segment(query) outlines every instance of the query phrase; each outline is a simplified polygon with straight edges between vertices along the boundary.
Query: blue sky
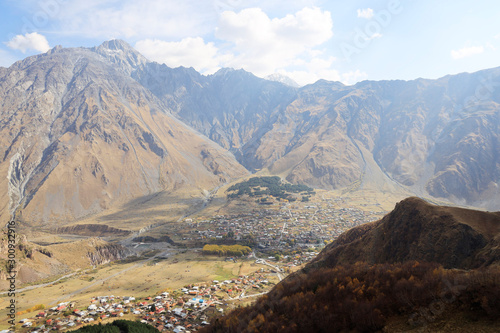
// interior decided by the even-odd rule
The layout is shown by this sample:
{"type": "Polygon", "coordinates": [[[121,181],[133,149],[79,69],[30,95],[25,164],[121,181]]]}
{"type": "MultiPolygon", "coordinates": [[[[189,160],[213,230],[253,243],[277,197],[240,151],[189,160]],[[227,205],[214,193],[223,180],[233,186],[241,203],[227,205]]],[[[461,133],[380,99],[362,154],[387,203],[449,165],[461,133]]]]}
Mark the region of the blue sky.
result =
{"type": "Polygon", "coordinates": [[[8,67],[14,62],[28,56],[44,52],[57,45],[65,47],[91,47],[113,38],[122,38],[149,59],[174,67],[181,66],[192,67],[205,74],[210,74],[222,67],[242,68],[262,77],[276,72],[288,75],[300,84],[312,83],[321,78],[351,84],[363,80],[436,78],[449,74],[474,71],[500,66],[500,3],[495,0],[458,1],[402,0],[379,1],[357,0],[351,1],[281,0],[272,1],[242,0],[156,1],[104,0],[4,0],[0,2],[0,66],[8,67]]]}

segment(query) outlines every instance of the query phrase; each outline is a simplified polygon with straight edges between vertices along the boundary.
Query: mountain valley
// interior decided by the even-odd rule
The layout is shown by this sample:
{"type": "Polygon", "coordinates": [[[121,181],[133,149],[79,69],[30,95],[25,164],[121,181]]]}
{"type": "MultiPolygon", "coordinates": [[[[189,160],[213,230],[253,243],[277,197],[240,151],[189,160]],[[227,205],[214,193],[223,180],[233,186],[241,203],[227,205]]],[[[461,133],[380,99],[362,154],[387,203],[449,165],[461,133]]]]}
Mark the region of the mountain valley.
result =
{"type": "MultiPolygon", "coordinates": [[[[285,330],[297,317],[295,332],[306,331],[304,327],[324,331],[340,322],[338,330],[372,331],[377,330],[400,331],[435,325],[418,311],[429,308],[452,279],[468,287],[438,315],[437,323],[443,323],[442,312],[454,318],[450,327],[459,329],[463,314],[466,331],[480,321],[488,332],[499,328],[494,318],[498,314],[500,242],[500,67],[428,80],[363,81],[351,86],[324,80],[301,87],[279,74],[265,80],[241,69],[224,68],[205,76],[192,68],[172,67],[150,61],[122,40],[110,40],[92,48],[56,48],[0,69],[0,222],[6,226],[0,242],[0,286],[9,286],[9,243],[12,237],[16,261],[19,316],[33,319],[37,308],[67,303],[64,311],[44,311],[52,318],[66,313],[64,321],[71,321],[67,306],[88,307],[89,300],[107,303],[110,295],[135,296],[139,300],[117,312],[133,320],[146,315],[156,296],[163,293],[162,302],[179,308],[176,318],[208,332],[260,332],[285,330]],[[232,246],[249,246],[251,251],[232,256],[220,249],[232,246]],[[205,301],[206,308],[186,306],[191,295],[205,301]],[[307,320],[314,303],[322,306],[312,324],[307,320]],[[349,301],[332,303],[327,299],[334,291],[349,301]],[[360,322],[348,316],[348,308],[355,308],[360,322]],[[417,312],[416,327],[407,322],[417,312]],[[9,235],[9,222],[16,227],[14,236],[9,235]],[[337,306],[334,317],[327,308],[337,306]],[[216,249],[208,254],[206,244],[216,249]],[[294,304],[308,304],[306,310],[294,304]]],[[[148,317],[155,326],[164,326],[163,312],[148,317]]],[[[93,316],[109,322],[113,311],[93,316]]],[[[8,300],[4,292],[0,304],[4,310],[8,300]]]]}

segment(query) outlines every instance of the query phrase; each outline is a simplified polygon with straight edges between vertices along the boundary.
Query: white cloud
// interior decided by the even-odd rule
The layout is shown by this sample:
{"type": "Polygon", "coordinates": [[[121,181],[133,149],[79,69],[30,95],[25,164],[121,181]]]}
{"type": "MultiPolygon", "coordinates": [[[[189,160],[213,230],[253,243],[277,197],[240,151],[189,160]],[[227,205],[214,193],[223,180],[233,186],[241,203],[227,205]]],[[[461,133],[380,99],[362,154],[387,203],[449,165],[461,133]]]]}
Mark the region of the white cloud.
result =
{"type": "Polygon", "coordinates": [[[134,45],[136,49],[149,59],[160,63],[164,63],[171,67],[177,67],[181,66],[188,67],[193,67],[198,71],[204,73],[212,73],[219,68],[219,64],[223,58],[218,55],[218,50],[212,42],[206,43],[201,37],[191,38],[185,38],[178,42],[169,42],[155,39],[155,40],[148,39],[139,41],[134,45]]]}
{"type": "Polygon", "coordinates": [[[321,58],[312,58],[310,62],[306,64],[308,71],[316,73],[323,72],[324,72],[330,69],[335,59],[334,57],[331,57],[327,59],[321,58]]]}
{"type": "Polygon", "coordinates": [[[192,38],[190,37],[174,42],[157,39],[145,39],[137,42],[134,47],[149,59],[175,67],[179,66],[192,67],[205,74],[209,74],[222,67],[242,68],[262,77],[275,73],[281,73],[289,76],[301,85],[312,83],[320,79],[339,81],[350,84],[363,73],[341,73],[333,67],[336,61],[335,57],[325,55],[324,50],[320,49],[321,45],[330,39],[333,34],[332,30],[333,24],[330,13],[319,9],[306,7],[294,14],[289,14],[281,18],[270,18],[261,8],[248,8],[239,12],[225,11],[221,15],[216,31],[217,40],[213,42],[207,42],[201,37],[192,38]]]}
{"type": "Polygon", "coordinates": [[[303,69],[297,70],[280,70],[279,73],[288,76],[302,86],[308,84],[313,83],[321,79],[332,81],[338,81],[347,85],[351,85],[367,78],[369,76],[364,72],[358,70],[342,73],[332,67],[334,61],[333,57],[326,59],[312,59],[309,63],[304,64],[303,69]]]}
{"type": "Polygon", "coordinates": [[[23,35],[17,35],[9,41],[5,43],[8,47],[15,50],[19,50],[24,53],[29,50],[35,50],[41,52],[47,52],[50,48],[49,44],[47,40],[43,35],[34,32],[23,35]]]}
{"type": "Polygon", "coordinates": [[[290,75],[295,81],[301,85],[312,83],[320,79],[323,79],[333,81],[341,81],[341,76],[338,70],[332,68],[332,65],[336,58],[331,57],[327,59],[319,58],[314,58],[304,65],[306,70],[292,72],[290,75]]]}
{"type": "Polygon", "coordinates": [[[358,9],[357,12],[357,17],[360,18],[371,19],[374,15],[373,9],[369,8],[365,8],[367,9],[358,9]]]}
{"type": "Polygon", "coordinates": [[[466,47],[458,50],[453,50],[451,51],[451,55],[453,59],[459,59],[472,56],[478,54],[480,54],[484,52],[484,47],[482,46],[474,46],[470,47],[466,47]]]}
{"type": "Polygon", "coordinates": [[[487,41],[486,46],[487,48],[494,51],[495,50],[497,49],[492,43],[488,42],[487,41]]]}
{"type": "Polygon", "coordinates": [[[295,12],[300,10],[305,7],[309,7],[313,6],[317,3],[319,3],[322,1],[314,0],[275,0],[271,1],[255,0],[211,0],[214,2],[214,6],[219,9],[220,12],[227,11],[238,11],[247,8],[251,8],[256,7],[260,8],[265,12],[269,13],[271,12],[276,13],[281,12],[285,9],[289,12],[295,12]]]}
{"type": "Polygon", "coordinates": [[[328,40],[333,34],[332,30],[333,24],[330,12],[322,10],[318,8],[308,8],[306,7],[293,15],[289,14],[282,18],[277,18],[271,19],[259,8],[251,8],[243,10],[238,13],[227,11],[222,13],[216,32],[218,37],[238,44],[250,42],[259,45],[262,43],[275,42],[279,39],[283,39],[283,43],[291,44],[294,46],[309,47],[318,45],[328,40]]]}
{"type": "Polygon", "coordinates": [[[226,65],[232,67],[241,67],[260,76],[268,75],[295,64],[303,57],[308,58],[311,50],[329,40],[333,34],[332,30],[333,26],[330,12],[315,8],[305,8],[293,14],[280,18],[271,19],[259,8],[248,8],[237,13],[229,11],[222,12],[216,32],[216,37],[230,43],[229,50],[236,56],[226,65]]]}

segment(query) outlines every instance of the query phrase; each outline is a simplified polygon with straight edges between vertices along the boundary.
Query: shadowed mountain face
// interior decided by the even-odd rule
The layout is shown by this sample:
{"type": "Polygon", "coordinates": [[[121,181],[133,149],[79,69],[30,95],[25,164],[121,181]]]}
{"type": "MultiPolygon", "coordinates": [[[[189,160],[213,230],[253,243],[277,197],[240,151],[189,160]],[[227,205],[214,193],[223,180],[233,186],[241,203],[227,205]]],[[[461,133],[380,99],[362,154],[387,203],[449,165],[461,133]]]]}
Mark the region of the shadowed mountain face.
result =
{"type": "Polygon", "coordinates": [[[454,207],[434,206],[418,198],[409,198],[398,203],[393,211],[377,222],[369,223],[352,229],[343,234],[336,240],[327,246],[305,270],[317,267],[333,267],[337,265],[347,265],[362,261],[371,264],[404,262],[412,260],[438,263],[447,268],[457,268],[468,269],[500,264],[500,212],[492,213],[454,207]]]}
{"type": "Polygon", "coordinates": [[[430,195],[459,203],[499,209],[500,157],[499,139],[500,125],[500,68],[446,77],[436,80],[362,82],[352,86],[345,86],[340,83],[323,81],[299,89],[260,79],[245,71],[224,69],[211,76],[203,76],[191,69],[181,68],[173,69],[154,63],[149,63],[131,75],[172,108],[177,117],[234,153],[240,163],[251,171],[267,168],[273,173],[285,176],[289,181],[327,189],[333,189],[360,184],[361,188],[394,189],[402,186],[420,195],[430,195]]]}
{"type": "Polygon", "coordinates": [[[499,138],[500,128],[500,68],[434,80],[362,82],[352,86],[322,80],[301,88],[259,78],[242,70],[222,69],[213,75],[203,76],[191,68],[172,68],[149,61],[123,41],[113,40],[93,48],[53,49],[47,53],[25,59],[8,68],[0,68],[0,175],[1,220],[5,220],[18,209],[27,220],[36,222],[85,216],[148,194],[184,188],[198,191],[213,188],[228,180],[265,168],[289,181],[326,189],[346,187],[389,191],[403,188],[420,195],[430,195],[456,202],[498,209],[500,200],[498,185],[500,181],[499,138]]]}

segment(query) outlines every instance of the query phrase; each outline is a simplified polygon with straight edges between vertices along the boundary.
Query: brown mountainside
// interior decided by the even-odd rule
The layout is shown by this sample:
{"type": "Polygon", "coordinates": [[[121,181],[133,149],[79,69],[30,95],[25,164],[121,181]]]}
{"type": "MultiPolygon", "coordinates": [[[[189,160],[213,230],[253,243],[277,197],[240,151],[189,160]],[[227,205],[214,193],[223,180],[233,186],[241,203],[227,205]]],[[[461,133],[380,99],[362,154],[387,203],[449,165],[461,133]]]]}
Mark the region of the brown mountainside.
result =
{"type": "Polygon", "coordinates": [[[360,261],[372,264],[379,263],[395,263],[413,260],[429,262],[436,262],[447,268],[462,268],[467,269],[500,264],[500,212],[493,213],[453,207],[439,206],[432,205],[421,199],[413,197],[404,200],[397,204],[393,211],[380,220],[351,229],[327,246],[310,265],[310,267],[326,266],[331,267],[340,264],[353,264],[360,261]]]}
{"type": "Polygon", "coordinates": [[[259,79],[246,71],[225,69],[209,76],[201,76],[191,69],[173,69],[155,64],[149,64],[133,74],[159,98],[170,105],[178,117],[235,154],[241,164],[251,171],[267,168],[273,173],[283,175],[290,181],[327,189],[334,189],[358,184],[360,188],[393,190],[402,187],[419,195],[443,198],[456,203],[480,206],[490,209],[499,209],[500,158],[499,142],[500,124],[500,68],[444,77],[438,80],[388,81],[364,81],[352,86],[322,80],[301,88],[295,88],[259,79]]]}
{"type": "MultiPolygon", "coordinates": [[[[110,61],[97,52],[85,48],[71,49],[55,48],[47,53],[18,62],[3,72],[0,78],[0,173],[5,176],[0,178],[1,219],[5,221],[17,211],[24,220],[35,224],[75,218],[98,212],[144,195],[183,188],[196,191],[209,190],[231,179],[240,177],[248,173],[231,154],[170,115],[167,106],[137,82],[126,75],[126,65],[116,68],[110,61]]],[[[131,55],[122,50],[107,49],[104,43],[99,50],[127,60],[131,55]]]]}

